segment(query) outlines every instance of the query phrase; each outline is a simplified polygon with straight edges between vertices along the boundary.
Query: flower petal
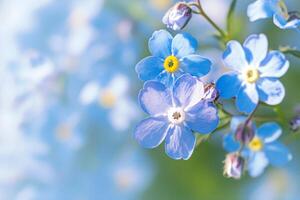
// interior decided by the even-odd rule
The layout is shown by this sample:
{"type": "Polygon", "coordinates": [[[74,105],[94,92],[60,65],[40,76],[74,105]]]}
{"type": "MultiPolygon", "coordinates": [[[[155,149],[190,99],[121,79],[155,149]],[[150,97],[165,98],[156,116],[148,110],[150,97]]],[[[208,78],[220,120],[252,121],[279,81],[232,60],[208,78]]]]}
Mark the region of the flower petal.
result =
{"type": "Polygon", "coordinates": [[[257,92],[255,84],[245,84],[245,85],[241,87],[237,96],[236,103],[236,105],[239,111],[244,113],[249,114],[255,109],[259,101],[259,99],[258,92],[257,92]]]}
{"type": "Polygon", "coordinates": [[[227,47],[223,54],[223,60],[226,66],[236,71],[242,71],[243,68],[247,66],[248,66],[247,58],[246,57],[246,53],[240,43],[236,41],[231,41],[227,43],[227,47]]]}
{"type": "Polygon", "coordinates": [[[184,71],[191,74],[191,75],[200,77],[205,75],[208,74],[211,68],[212,62],[208,59],[205,58],[198,55],[192,54],[194,55],[190,55],[183,57],[180,63],[180,65],[184,71]]]}
{"type": "Polygon", "coordinates": [[[231,121],[230,126],[231,131],[236,132],[236,131],[240,125],[244,123],[246,121],[247,117],[245,116],[239,115],[241,116],[236,116],[232,117],[231,121]]]}
{"type": "Polygon", "coordinates": [[[299,27],[300,25],[300,19],[286,20],[287,19],[283,16],[278,14],[275,14],[273,17],[273,21],[275,25],[281,29],[295,29],[299,27]]]}
{"type": "Polygon", "coordinates": [[[175,36],[172,42],[172,54],[178,58],[181,58],[195,53],[198,45],[198,43],[196,39],[194,37],[187,33],[180,33],[175,36]]]}
{"type": "Polygon", "coordinates": [[[216,129],[218,125],[219,121],[218,112],[217,108],[211,103],[203,101],[196,105],[191,108],[186,114],[186,123],[189,128],[202,134],[206,134],[210,133],[216,129]]]}
{"type": "Polygon", "coordinates": [[[168,127],[169,125],[165,118],[158,118],[150,117],[140,122],[137,126],[135,130],[134,135],[135,138],[143,147],[148,148],[154,148],[160,145],[165,138],[167,134],[168,127]]]}
{"type": "Polygon", "coordinates": [[[250,154],[251,154],[248,161],[248,167],[249,175],[253,177],[256,177],[262,174],[269,163],[267,158],[264,152],[254,152],[256,153],[251,152],[250,154]]]}
{"type": "Polygon", "coordinates": [[[268,42],[267,37],[263,34],[255,35],[257,34],[252,34],[246,39],[243,46],[248,49],[249,49],[252,55],[252,58],[251,65],[255,67],[259,66],[259,65],[263,59],[267,56],[268,48],[268,42]]]}
{"type": "Polygon", "coordinates": [[[287,148],[282,144],[278,142],[274,142],[265,146],[265,151],[266,155],[269,160],[269,161],[273,166],[277,166],[280,167],[284,165],[291,160],[292,160],[292,156],[287,148]]]}
{"type": "Polygon", "coordinates": [[[172,101],[170,92],[162,83],[155,81],[149,81],[144,84],[144,87],[140,92],[138,97],[140,105],[145,112],[153,116],[154,115],[161,115],[166,113],[169,108],[172,104],[172,101]]]}
{"type": "Polygon", "coordinates": [[[265,123],[258,128],[257,130],[257,134],[260,138],[264,140],[265,144],[266,143],[272,142],[279,138],[282,133],[281,127],[276,123],[274,122],[267,122],[269,123],[265,123]]]}
{"type": "Polygon", "coordinates": [[[158,57],[152,56],[150,56],[145,58],[138,63],[135,68],[136,72],[137,73],[139,78],[144,81],[155,79],[163,70],[163,61],[158,57]]]}
{"type": "Polygon", "coordinates": [[[272,17],[276,8],[276,3],[279,1],[277,0],[258,0],[248,6],[247,13],[248,16],[252,22],[257,20],[260,19],[268,18],[272,17]]]}
{"type": "Polygon", "coordinates": [[[173,127],[169,129],[168,134],[165,141],[165,150],[168,156],[174,159],[179,160],[177,159],[182,159],[186,160],[189,159],[193,152],[195,146],[196,140],[194,134],[187,127],[183,126],[173,126],[173,127]]]}
{"type": "Polygon", "coordinates": [[[155,56],[165,59],[167,56],[171,55],[171,50],[172,40],[173,38],[171,34],[165,30],[158,30],[160,31],[155,31],[152,35],[152,37],[150,38],[148,43],[149,49],[152,55],[155,56]]]}
{"type": "Polygon", "coordinates": [[[265,60],[261,63],[261,65],[259,68],[260,74],[261,72],[260,77],[276,77],[278,78],[283,76],[287,71],[289,67],[289,62],[286,58],[285,55],[278,51],[271,51],[267,56],[265,60]]]}
{"type": "Polygon", "coordinates": [[[240,89],[241,85],[241,81],[236,73],[232,72],[225,74],[218,79],[216,85],[216,87],[219,92],[220,97],[226,99],[228,99],[236,96],[238,93],[240,89]]]}
{"type": "Polygon", "coordinates": [[[280,81],[276,79],[267,78],[263,78],[259,80],[257,86],[258,91],[260,100],[270,105],[277,105],[283,101],[285,95],[285,91],[284,87],[280,81]]]}
{"type": "Polygon", "coordinates": [[[223,139],[223,145],[224,149],[228,152],[235,152],[239,150],[240,148],[240,144],[239,142],[235,140],[234,136],[235,135],[231,133],[226,135],[225,135],[223,139]]]}
{"type": "Polygon", "coordinates": [[[203,83],[196,78],[188,74],[185,74],[178,78],[174,85],[173,90],[173,94],[177,104],[185,109],[188,109],[199,102],[204,96],[204,87],[203,83]]]}

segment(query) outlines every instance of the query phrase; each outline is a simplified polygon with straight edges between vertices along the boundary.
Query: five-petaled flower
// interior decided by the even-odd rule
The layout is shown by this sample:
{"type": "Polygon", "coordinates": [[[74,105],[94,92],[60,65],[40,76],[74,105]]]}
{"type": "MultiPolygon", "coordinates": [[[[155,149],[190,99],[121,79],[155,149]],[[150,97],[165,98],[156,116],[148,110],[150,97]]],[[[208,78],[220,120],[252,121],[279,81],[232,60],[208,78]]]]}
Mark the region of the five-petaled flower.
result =
{"type": "Polygon", "coordinates": [[[163,83],[168,86],[172,85],[176,79],[185,73],[188,73],[194,76],[200,77],[205,75],[209,73],[212,64],[211,61],[195,53],[198,45],[196,39],[187,33],[182,33],[178,34],[173,38],[170,33],[164,30],[161,30],[154,32],[152,36],[149,41],[149,49],[152,55],[141,60],[136,66],[136,71],[140,79],[144,81],[151,80],[157,80],[163,83]]]}
{"type": "Polygon", "coordinates": [[[230,41],[227,45],[227,47],[223,55],[223,59],[226,66],[234,70],[221,76],[217,82],[216,86],[219,91],[221,98],[226,99],[236,97],[236,105],[239,111],[249,114],[256,108],[257,104],[261,101],[269,105],[276,105],[282,102],[285,95],[285,90],[283,85],[278,79],[285,74],[289,67],[289,62],[281,52],[275,51],[268,52],[268,42],[266,37],[264,34],[256,35],[255,34],[249,36],[244,43],[243,46],[237,41],[230,41]]]}
{"type": "Polygon", "coordinates": [[[299,12],[296,11],[288,12],[286,5],[283,0],[258,0],[248,6],[247,14],[250,19],[250,21],[255,21],[259,19],[272,18],[275,25],[282,29],[292,29],[299,28],[300,26],[300,16],[299,12]]]}
{"type": "Polygon", "coordinates": [[[232,132],[224,137],[224,148],[229,152],[234,152],[238,151],[242,152],[242,156],[247,160],[247,169],[249,172],[250,176],[255,177],[260,175],[264,170],[268,164],[275,166],[282,166],[292,159],[292,156],[287,148],[282,144],[276,140],[281,136],[282,132],[281,128],[277,123],[273,122],[268,122],[263,124],[257,129],[255,125],[251,126],[254,132],[254,137],[249,141],[243,144],[236,140],[235,136],[237,129],[241,124],[245,123],[245,117],[234,117],[231,126],[232,132]]]}
{"type": "Polygon", "coordinates": [[[211,101],[205,99],[204,84],[198,79],[190,75],[186,74],[178,78],[174,85],[172,91],[163,84],[157,81],[149,81],[145,83],[144,87],[140,92],[139,97],[139,101],[142,108],[150,117],[140,122],[136,127],[134,135],[139,143],[146,148],[154,148],[160,145],[165,139],[165,150],[168,156],[174,159],[189,159],[194,149],[196,141],[194,131],[203,134],[207,134],[215,130],[219,121],[217,109],[211,101]]]}

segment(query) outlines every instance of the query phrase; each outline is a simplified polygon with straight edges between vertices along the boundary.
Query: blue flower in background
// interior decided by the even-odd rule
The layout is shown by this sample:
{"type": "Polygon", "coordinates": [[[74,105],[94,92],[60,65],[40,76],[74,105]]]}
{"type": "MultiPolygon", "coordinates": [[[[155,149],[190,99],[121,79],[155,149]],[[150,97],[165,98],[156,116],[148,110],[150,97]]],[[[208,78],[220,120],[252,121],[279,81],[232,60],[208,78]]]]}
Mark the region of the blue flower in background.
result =
{"type": "Polygon", "coordinates": [[[246,117],[239,117],[241,116],[232,118],[231,127],[232,132],[224,137],[223,145],[225,149],[229,152],[234,152],[241,151],[243,156],[247,161],[247,169],[249,172],[250,176],[254,177],[258,176],[263,173],[264,169],[270,164],[274,166],[282,166],[292,159],[292,156],[287,148],[282,144],[276,140],[281,136],[282,132],[281,128],[277,123],[273,122],[264,123],[260,127],[256,128],[255,124],[252,124],[248,127],[253,131],[253,135],[250,140],[246,141],[243,145],[237,140],[238,129],[245,123],[246,117]]]}
{"type": "Polygon", "coordinates": [[[136,71],[140,79],[144,81],[151,80],[157,80],[167,85],[173,84],[176,79],[186,72],[191,74],[191,75],[200,77],[205,75],[209,73],[212,63],[208,59],[204,58],[199,55],[195,54],[198,45],[196,39],[189,34],[185,33],[178,34],[173,38],[170,33],[164,30],[160,30],[155,32],[154,32],[152,36],[149,41],[149,49],[152,55],[141,60],[136,66],[136,71]]]}
{"type": "Polygon", "coordinates": [[[175,83],[172,92],[162,83],[155,81],[149,81],[145,83],[144,87],[140,92],[139,97],[139,101],[142,108],[150,117],[142,121],[136,127],[134,135],[139,143],[146,148],[154,148],[158,146],[165,140],[165,150],[168,156],[174,159],[189,159],[194,149],[196,141],[193,131],[203,134],[207,134],[216,129],[219,120],[216,107],[211,102],[204,100],[204,87],[203,83],[191,75],[185,74],[178,79],[175,83]]]}
{"type": "Polygon", "coordinates": [[[256,107],[259,101],[261,101],[269,105],[276,105],[282,102],[285,95],[285,90],[283,85],[278,79],[285,74],[289,67],[289,62],[281,52],[277,51],[272,51],[268,52],[268,42],[266,36],[263,34],[257,35],[253,34],[248,37],[242,46],[238,41],[230,41],[227,45],[227,47],[223,55],[223,59],[226,66],[233,70],[220,77],[216,84],[216,86],[219,91],[221,98],[228,99],[236,96],[236,104],[238,111],[248,114],[252,112],[256,107]]]}
{"type": "Polygon", "coordinates": [[[250,21],[255,21],[259,19],[272,18],[275,25],[282,29],[290,29],[299,28],[300,24],[300,16],[298,12],[288,12],[287,8],[283,0],[258,0],[248,6],[247,14],[250,19],[250,21]]]}

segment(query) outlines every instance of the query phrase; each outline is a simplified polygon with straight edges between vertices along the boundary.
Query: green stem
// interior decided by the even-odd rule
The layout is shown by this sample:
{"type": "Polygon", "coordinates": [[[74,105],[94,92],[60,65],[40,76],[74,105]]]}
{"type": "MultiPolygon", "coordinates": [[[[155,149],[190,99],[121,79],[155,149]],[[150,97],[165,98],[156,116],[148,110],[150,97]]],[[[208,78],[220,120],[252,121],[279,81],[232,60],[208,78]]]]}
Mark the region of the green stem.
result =
{"type": "Polygon", "coordinates": [[[202,15],[219,33],[222,38],[225,39],[227,37],[227,33],[218,26],[206,13],[203,8],[201,4],[200,0],[197,0],[197,3],[192,3],[188,5],[194,6],[198,8],[198,13],[197,11],[193,11],[194,13],[202,15]]]}

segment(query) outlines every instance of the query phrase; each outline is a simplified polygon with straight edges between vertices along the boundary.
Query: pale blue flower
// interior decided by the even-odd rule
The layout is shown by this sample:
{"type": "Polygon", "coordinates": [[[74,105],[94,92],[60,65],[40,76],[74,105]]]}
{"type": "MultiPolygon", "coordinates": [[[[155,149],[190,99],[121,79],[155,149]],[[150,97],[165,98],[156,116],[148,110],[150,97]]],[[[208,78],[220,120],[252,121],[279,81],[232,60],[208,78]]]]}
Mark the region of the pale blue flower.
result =
{"type": "Polygon", "coordinates": [[[223,59],[226,66],[232,70],[219,78],[217,82],[216,86],[219,91],[221,98],[225,99],[236,98],[236,104],[238,111],[248,114],[252,112],[256,107],[259,101],[261,101],[269,105],[276,105],[282,102],[285,95],[285,89],[279,79],[281,77],[285,74],[289,67],[289,62],[286,58],[285,55],[278,51],[272,51],[268,52],[268,44],[267,37],[263,34],[257,35],[253,34],[247,38],[243,45],[236,41],[232,41],[228,42],[227,47],[223,55],[223,59]]]}
{"type": "Polygon", "coordinates": [[[182,159],[186,160],[190,158],[194,149],[196,143],[196,139],[193,132],[198,132],[202,134],[207,134],[216,129],[219,120],[216,107],[211,102],[206,100],[202,100],[205,96],[204,87],[203,83],[191,75],[185,74],[176,81],[172,92],[162,83],[155,81],[149,81],[145,83],[144,88],[140,91],[139,98],[140,105],[146,113],[150,115],[150,117],[140,122],[136,127],[134,135],[137,141],[146,148],[154,148],[160,145],[165,139],[165,150],[168,156],[174,159],[182,159]]]}
{"type": "Polygon", "coordinates": [[[255,21],[259,19],[272,18],[275,25],[282,29],[290,29],[299,28],[300,24],[300,16],[298,12],[288,12],[287,8],[283,0],[258,0],[248,6],[247,14],[250,19],[250,21],[255,21]]]}

